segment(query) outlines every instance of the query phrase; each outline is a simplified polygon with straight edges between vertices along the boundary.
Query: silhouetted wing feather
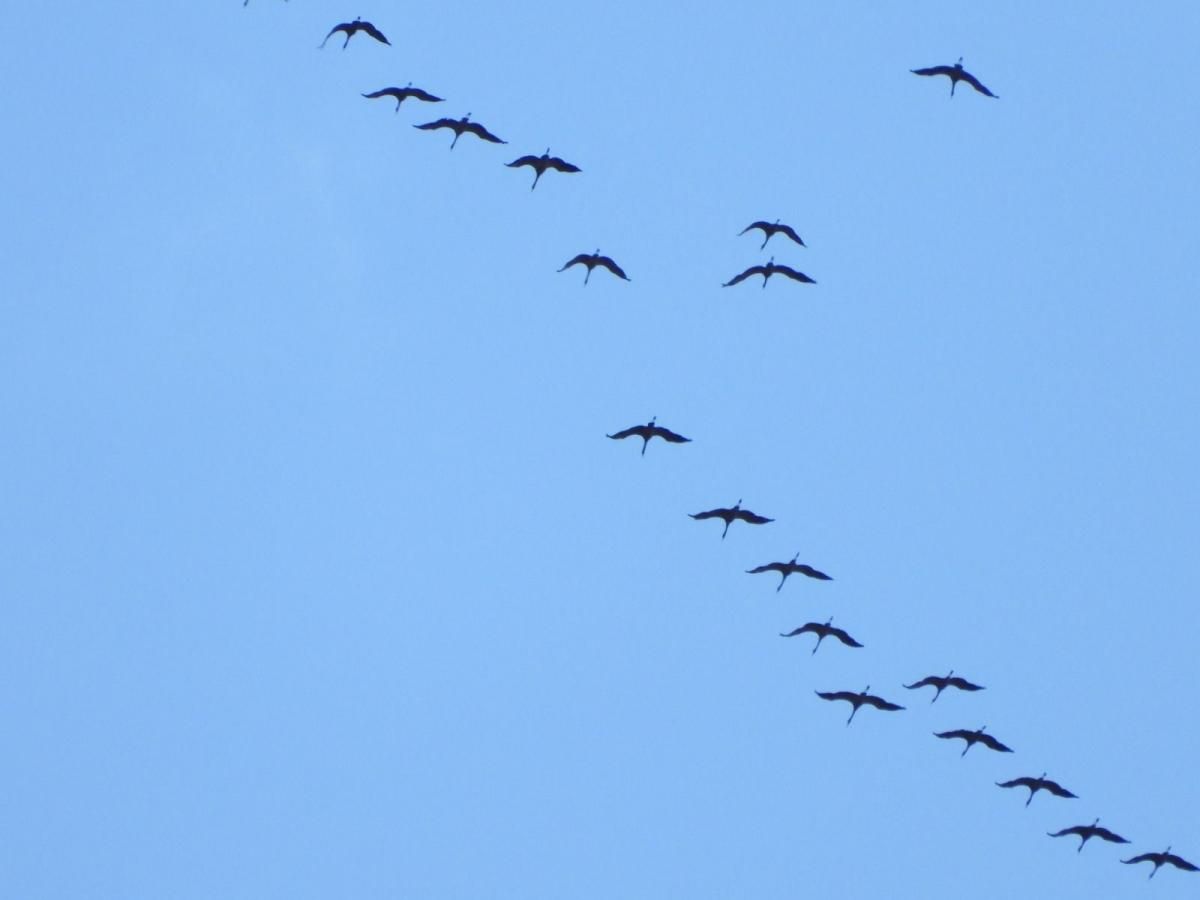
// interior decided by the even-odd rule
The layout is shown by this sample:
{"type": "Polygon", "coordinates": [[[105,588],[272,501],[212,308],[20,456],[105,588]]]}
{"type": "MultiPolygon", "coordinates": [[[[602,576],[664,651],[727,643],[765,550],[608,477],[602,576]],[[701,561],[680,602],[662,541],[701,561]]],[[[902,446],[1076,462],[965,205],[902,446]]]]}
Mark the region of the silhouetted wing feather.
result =
{"type": "Polygon", "coordinates": [[[625,429],[614,434],[606,435],[610,438],[615,439],[623,439],[633,436],[646,437],[647,427],[643,425],[639,425],[625,429]]]}
{"type": "Polygon", "coordinates": [[[782,274],[794,280],[805,283],[815,284],[815,281],[805,274],[785,265],[775,265],[773,270],[777,273],[782,274]]]}
{"type": "Polygon", "coordinates": [[[998,752],[1013,752],[1010,748],[987,733],[976,735],[976,739],[991,749],[998,752]]]}
{"type": "Polygon", "coordinates": [[[786,564],[775,562],[758,566],[750,570],[745,570],[750,574],[757,574],[774,571],[782,573],[787,568],[786,564]]]}
{"type": "Polygon", "coordinates": [[[507,164],[508,167],[518,167],[528,165],[537,168],[540,158],[532,155],[525,155],[507,164]]]}
{"type": "Polygon", "coordinates": [[[775,520],[754,513],[747,510],[735,510],[734,517],[751,524],[766,524],[775,520]]]}
{"type": "Polygon", "coordinates": [[[441,128],[449,128],[454,130],[459,123],[456,119],[443,118],[430,122],[412,126],[415,128],[423,130],[433,130],[441,128]]]}
{"type": "MultiPolygon", "coordinates": [[[[927,686],[938,686],[940,679],[933,676],[928,676],[912,684],[902,685],[908,689],[918,689],[927,686]]],[[[938,735],[942,737],[946,735],[938,735]]]]}
{"type": "Polygon", "coordinates": [[[765,274],[765,267],[760,265],[751,267],[737,275],[728,282],[721,285],[724,287],[735,285],[756,274],[765,274]]]}
{"type": "Polygon", "coordinates": [[[1040,785],[1043,789],[1056,796],[1064,798],[1077,798],[1077,796],[1054,781],[1048,780],[1043,780],[1040,785]]]}
{"type": "Polygon", "coordinates": [[[713,518],[723,518],[728,514],[729,510],[721,508],[688,515],[697,520],[703,520],[713,518]]]}
{"type": "Polygon", "coordinates": [[[1164,855],[1164,862],[1168,863],[1184,871],[1200,871],[1200,868],[1184,859],[1172,853],[1168,853],[1164,855]]]}
{"type": "Polygon", "coordinates": [[[910,70],[912,73],[924,76],[931,76],[942,75],[951,76],[956,72],[955,67],[946,65],[936,66],[910,70]]]}
{"type": "Polygon", "coordinates": [[[846,691],[828,692],[824,692],[816,691],[815,693],[821,698],[825,700],[834,701],[842,700],[857,704],[860,700],[859,694],[846,691]]]}
{"type": "Polygon", "coordinates": [[[1119,843],[1129,843],[1129,841],[1121,836],[1102,826],[1092,826],[1090,829],[1094,836],[1110,842],[1119,843]]]}
{"type": "Polygon", "coordinates": [[[668,442],[677,443],[689,442],[692,440],[660,426],[654,426],[650,431],[653,436],[657,436],[668,442]]]}
{"type": "Polygon", "coordinates": [[[1038,785],[1038,779],[1027,777],[1021,777],[1003,783],[997,782],[997,786],[1004,788],[1024,787],[1032,789],[1038,785]]]}
{"type": "Polygon", "coordinates": [[[893,711],[904,710],[903,706],[887,701],[880,697],[867,694],[869,695],[859,695],[862,702],[884,711],[893,711]]]}
{"type": "Polygon", "coordinates": [[[983,687],[972,683],[958,676],[954,676],[946,680],[946,685],[955,687],[960,690],[971,692],[976,691],[983,690],[983,687]]]}
{"type": "Polygon", "coordinates": [[[845,631],[839,628],[829,626],[826,630],[829,635],[835,637],[845,645],[852,647],[856,647],[861,648],[863,645],[855,640],[845,631]]]}
{"type": "Polygon", "coordinates": [[[791,226],[781,224],[774,227],[776,231],[788,237],[801,246],[806,246],[801,238],[791,226]]]}
{"type": "Polygon", "coordinates": [[[487,141],[500,144],[507,143],[490,132],[482,125],[476,122],[469,122],[464,125],[463,130],[471,132],[481,139],[487,141]]]}
{"type": "Polygon", "coordinates": [[[578,264],[582,264],[587,265],[591,258],[589,254],[578,254],[569,261],[561,268],[557,271],[565,271],[566,269],[578,264]]]}
{"type": "Polygon", "coordinates": [[[974,76],[964,70],[961,73],[961,80],[965,81],[973,87],[977,91],[987,96],[995,98],[997,96],[986,87],[974,76]]]}
{"type": "Polygon", "coordinates": [[[1073,826],[1053,833],[1047,832],[1048,836],[1055,837],[1060,837],[1069,835],[1083,837],[1090,832],[1098,833],[1099,829],[1094,829],[1089,826],[1073,826]]]}
{"type": "Polygon", "coordinates": [[[755,222],[748,226],[739,233],[739,236],[744,234],[753,229],[757,228],[763,230],[765,234],[769,234],[773,224],[760,220],[755,222]]]}
{"type": "Polygon", "coordinates": [[[405,91],[406,96],[426,102],[443,102],[443,98],[438,97],[420,88],[406,88],[405,91]]]}
{"type": "Polygon", "coordinates": [[[353,33],[352,29],[353,27],[351,23],[342,23],[332,28],[330,32],[326,36],[325,40],[332,36],[340,31],[348,34],[346,35],[352,35],[353,33]]]}
{"type": "Polygon", "coordinates": [[[370,22],[361,22],[358,27],[373,38],[380,42],[390,46],[390,43],[383,33],[370,22]]]}
{"type": "Polygon", "coordinates": [[[1127,864],[1135,864],[1147,861],[1154,862],[1158,861],[1158,853],[1144,853],[1129,859],[1121,860],[1122,863],[1127,864]]]}
{"type": "Polygon", "coordinates": [[[402,93],[398,88],[390,87],[371,92],[362,94],[363,98],[375,99],[387,96],[398,99],[402,99],[402,93]]]}
{"type": "Polygon", "coordinates": [[[786,634],[781,633],[780,636],[788,637],[792,637],[807,633],[817,633],[820,626],[816,623],[806,623],[806,624],[793,630],[786,634]]]}
{"type": "Polygon", "coordinates": [[[947,739],[959,739],[970,740],[976,737],[975,732],[969,731],[962,729],[955,730],[939,733],[934,733],[936,737],[947,739]]]}
{"type": "Polygon", "coordinates": [[[808,577],[820,580],[833,580],[832,577],[806,564],[794,565],[794,571],[808,577]]]}
{"type": "Polygon", "coordinates": [[[565,173],[577,173],[581,171],[580,168],[558,157],[551,157],[546,162],[546,166],[565,173]]]}
{"type": "Polygon", "coordinates": [[[596,257],[595,264],[603,267],[607,269],[615,275],[625,280],[630,280],[626,274],[611,258],[604,256],[596,257]]]}

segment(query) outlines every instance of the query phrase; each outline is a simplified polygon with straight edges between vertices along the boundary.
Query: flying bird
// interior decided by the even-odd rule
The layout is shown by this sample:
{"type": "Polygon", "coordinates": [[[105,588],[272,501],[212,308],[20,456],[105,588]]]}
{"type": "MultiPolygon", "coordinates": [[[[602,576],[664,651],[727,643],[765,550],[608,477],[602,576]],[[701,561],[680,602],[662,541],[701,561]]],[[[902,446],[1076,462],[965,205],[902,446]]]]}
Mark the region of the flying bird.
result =
{"type": "Polygon", "coordinates": [[[965,70],[962,65],[962,56],[954,66],[943,65],[911,70],[915,74],[926,76],[947,75],[951,80],[951,96],[953,96],[956,85],[960,80],[968,83],[977,91],[989,97],[998,98],[974,76],[965,70]]]}
{"type": "Polygon", "coordinates": [[[542,156],[525,155],[505,165],[513,167],[529,166],[535,170],[535,177],[530,190],[533,190],[544,172],[550,169],[565,173],[577,173],[581,171],[578,167],[556,156],[550,156],[548,147],[546,151],[542,156]]]}
{"type": "Polygon", "coordinates": [[[688,515],[696,520],[703,520],[713,518],[720,518],[726,523],[722,535],[723,540],[726,535],[730,524],[735,520],[740,520],[751,524],[760,525],[775,521],[741,508],[741,498],[733,508],[719,508],[688,515]]]}
{"type": "Polygon", "coordinates": [[[774,264],[772,257],[766,265],[760,265],[752,266],[722,285],[726,287],[735,285],[754,275],[761,275],[765,278],[761,287],[765,288],[768,280],[774,274],[780,274],[797,281],[804,283],[815,284],[816,282],[805,274],[787,266],[774,264]]]}
{"type": "Polygon", "coordinates": [[[584,284],[587,284],[593,269],[598,266],[603,267],[618,277],[627,281],[631,280],[614,260],[607,256],[601,256],[598,247],[594,254],[578,254],[557,271],[562,272],[575,265],[581,264],[587,267],[584,284]]]}
{"type": "Polygon", "coordinates": [[[912,684],[903,685],[908,689],[917,689],[927,686],[934,686],[936,691],[931,703],[936,701],[942,691],[949,687],[953,687],[963,691],[973,692],[983,690],[983,687],[972,683],[954,675],[951,669],[947,676],[943,677],[937,676],[928,676],[912,684]]]}
{"type": "Polygon", "coordinates": [[[622,439],[634,436],[641,437],[644,443],[640,454],[644,456],[649,440],[654,437],[659,437],[670,443],[679,443],[690,442],[691,439],[682,436],[664,427],[655,425],[656,416],[646,425],[637,425],[607,436],[611,439],[622,439]]]}
{"type": "Polygon", "coordinates": [[[1046,833],[1052,837],[1060,837],[1068,835],[1076,835],[1082,839],[1076,852],[1081,852],[1088,839],[1096,837],[1109,842],[1118,843],[1130,843],[1126,839],[1103,827],[1098,826],[1099,818],[1096,818],[1092,824],[1088,826],[1079,825],[1066,828],[1054,833],[1046,833]]]}
{"type": "Polygon", "coordinates": [[[824,700],[833,701],[843,700],[849,702],[853,708],[846,724],[849,725],[859,708],[863,705],[869,705],[884,711],[893,711],[904,710],[902,706],[889,702],[880,697],[869,694],[869,685],[861,692],[857,693],[845,691],[829,692],[814,692],[824,700]]]}
{"type": "Polygon", "coordinates": [[[806,564],[800,564],[796,562],[799,554],[797,553],[790,562],[772,562],[768,564],[762,565],[747,571],[748,574],[757,574],[772,571],[781,573],[781,580],[777,587],[777,593],[781,589],[788,576],[792,574],[802,574],[818,580],[833,580],[832,577],[806,564]]]}
{"type": "Polygon", "coordinates": [[[413,88],[411,81],[403,88],[389,87],[361,95],[366,99],[377,99],[383,97],[393,97],[396,101],[395,113],[398,112],[403,101],[407,99],[413,99],[425,102],[443,102],[443,98],[437,97],[419,88],[413,88]]]}
{"type": "Polygon", "coordinates": [[[1147,861],[1151,862],[1155,865],[1150,874],[1149,878],[1153,878],[1159,868],[1165,864],[1169,864],[1184,871],[1200,871],[1199,867],[1170,852],[1170,845],[1165,851],[1160,853],[1145,853],[1120,862],[1127,864],[1135,864],[1147,861]]]}
{"type": "Polygon", "coordinates": [[[975,731],[960,729],[939,733],[934,733],[936,737],[944,739],[962,739],[967,743],[961,755],[965,756],[966,752],[976,743],[980,743],[997,752],[1013,752],[1011,749],[990,735],[985,733],[986,725],[975,731]]]}
{"type": "Polygon", "coordinates": [[[803,247],[807,246],[793,228],[785,224],[781,225],[777,218],[773,224],[763,221],[757,221],[748,226],[739,233],[740,236],[755,228],[762,230],[765,236],[760,250],[764,248],[771,237],[778,233],[784,235],[803,247]]]}
{"type": "Polygon", "coordinates": [[[780,633],[781,637],[792,637],[807,633],[812,633],[818,636],[816,644],[811,652],[815,654],[825,637],[834,637],[846,646],[857,648],[864,646],[851,637],[845,630],[831,626],[832,617],[822,624],[810,622],[786,634],[780,633]]]}
{"type": "Polygon", "coordinates": [[[413,126],[415,128],[423,130],[434,130],[442,128],[447,128],[455,132],[455,136],[449,149],[453,149],[460,137],[465,133],[470,133],[485,141],[502,144],[508,143],[490,132],[481,123],[469,121],[470,113],[459,119],[442,118],[435,121],[413,126]]]}
{"type": "Polygon", "coordinates": [[[379,42],[390,46],[388,39],[371,23],[357,18],[352,22],[339,24],[330,31],[320,46],[320,49],[324,47],[329,38],[339,31],[345,33],[346,37],[343,49],[347,48],[350,38],[360,31],[364,32],[379,42]]]}
{"type": "Polygon", "coordinates": [[[1040,790],[1045,790],[1056,796],[1064,798],[1076,798],[1078,797],[1054,781],[1045,778],[1046,772],[1037,778],[1025,776],[1001,783],[997,781],[996,785],[1005,788],[1025,787],[1029,789],[1030,793],[1025,805],[1029,806],[1035,794],[1040,790]]]}

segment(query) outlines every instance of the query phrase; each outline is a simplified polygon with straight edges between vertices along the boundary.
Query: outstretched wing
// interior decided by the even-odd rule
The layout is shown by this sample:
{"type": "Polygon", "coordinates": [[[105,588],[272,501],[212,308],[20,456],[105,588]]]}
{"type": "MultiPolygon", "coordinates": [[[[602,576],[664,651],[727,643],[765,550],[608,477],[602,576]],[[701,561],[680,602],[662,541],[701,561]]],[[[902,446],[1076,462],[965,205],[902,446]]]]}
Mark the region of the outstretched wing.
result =
{"type": "Polygon", "coordinates": [[[939,687],[940,678],[933,676],[928,676],[912,684],[902,685],[908,689],[918,689],[927,686],[939,687]]]}
{"type": "Polygon", "coordinates": [[[565,173],[577,173],[581,171],[580,168],[558,157],[550,157],[546,162],[546,166],[565,173]]]}
{"type": "Polygon", "coordinates": [[[956,72],[955,67],[947,65],[936,66],[910,70],[912,73],[924,76],[931,76],[942,75],[951,76],[956,72]]]}
{"type": "Polygon", "coordinates": [[[1120,843],[1129,843],[1129,841],[1121,836],[1102,826],[1092,826],[1091,829],[1093,835],[1109,842],[1120,843]]]}
{"type": "Polygon", "coordinates": [[[781,633],[780,636],[787,637],[792,637],[807,633],[816,633],[820,627],[817,623],[812,623],[810,622],[785,634],[781,633]]]}
{"type": "Polygon", "coordinates": [[[854,639],[844,630],[830,625],[827,629],[828,634],[836,638],[846,646],[861,648],[863,645],[854,639]]]}
{"type": "Polygon", "coordinates": [[[977,739],[986,746],[995,751],[1000,752],[1013,752],[1010,748],[987,733],[977,735],[977,739]]]}
{"type": "Polygon", "coordinates": [[[962,729],[958,729],[940,733],[934,733],[936,737],[944,739],[963,739],[969,741],[975,737],[975,733],[962,729]]]}
{"type": "Polygon", "coordinates": [[[1144,853],[1129,859],[1121,860],[1122,863],[1127,864],[1135,864],[1148,861],[1151,862],[1158,862],[1158,853],[1144,853]]]}
{"type": "Polygon", "coordinates": [[[1064,798],[1077,798],[1077,796],[1054,781],[1048,780],[1042,780],[1041,787],[1053,795],[1064,798]]]}
{"type": "Polygon", "coordinates": [[[415,128],[423,130],[433,130],[441,128],[449,128],[454,130],[459,123],[455,120],[447,118],[440,118],[439,120],[412,126],[415,128]]]}
{"type": "Polygon", "coordinates": [[[756,274],[765,274],[765,266],[758,265],[749,268],[737,275],[728,282],[721,285],[724,287],[733,286],[756,274]]]}
{"type": "Polygon", "coordinates": [[[1088,831],[1094,831],[1098,833],[1099,829],[1093,829],[1088,826],[1073,826],[1053,833],[1046,833],[1052,837],[1059,837],[1071,835],[1083,838],[1088,831]]]}
{"type": "Polygon", "coordinates": [[[794,567],[794,571],[812,578],[820,580],[833,580],[832,577],[806,564],[799,564],[794,567]]]}
{"type": "Polygon", "coordinates": [[[502,144],[508,143],[490,132],[482,124],[475,122],[468,122],[463,130],[473,133],[481,139],[490,142],[502,144]]]}
{"type": "Polygon", "coordinates": [[[655,426],[649,430],[653,436],[657,436],[668,442],[677,443],[690,442],[691,439],[685,437],[660,426],[655,426]]]}
{"type": "Polygon", "coordinates": [[[730,511],[724,508],[716,509],[705,511],[695,514],[689,514],[693,519],[702,520],[713,518],[724,518],[730,511]]]}
{"type": "Polygon", "coordinates": [[[394,87],[389,87],[369,93],[362,94],[363,98],[374,99],[385,97],[392,97],[398,100],[403,100],[403,95],[402,90],[394,87]]]}
{"type": "Polygon", "coordinates": [[[1177,868],[1186,871],[1200,871],[1200,868],[1184,859],[1172,853],[1166,853],[1164,856],[1164,862],[1169,863],[1177,868]]]}
{"type": "Polygon", "coordinates": [[[815,281],[805,274],[785,265],[775,265],[774,271],[784,275],[794,280],[804,283],[815,284],[815,281]]]}
{"type": "Polygon", "coordinates": [[[591,260],[591,256],[588,254],[581,254],[576,255],[562,267],[557,271],[561,272],[575,265],[579,264],[588,265],[591,260]]]}
{"type": "Polygon", "coordinates": [[[786,236],[801,246],[806,246],[804,242],[797,233],[791,226],[781,224],[774,227],[777,232],[786,236]]]}
{"type": "MultiPolygon", "coordinates": [[[[786,564],[775,562],[758,566],[750,570],[745,570],[750,574],[756,574],[773,571],[782,573],[786,567],[786,564]]],[[[805,628],[809,628],[806,624],[805,628]]],[[[809,623],[811,626],[813,623],[809,623]]]]}
{"type": "Polygon", "coordinates": [[[766,524],[775,520],[754,513],[748,510],[742,510],[740,509],[735,511],[735,517],[750,524],[766,524]]]}
{"type": "Polygon", "coordinates": [[[596,264],[605,268],[615,275],[624,280],[630,280],[624,271],[610,257],[604,256],[600,256],[596,258],[596,264]]]}
{"type": "Polygon", "coordinates": [[[952,686],[960,690],[972,692],[985,689],[983,687],[972,683],[958,676],[954,676],[946,680],[947,686],[952,686]]]}
{"type": "Polygon", "coordinates": [[[861,695],[861,701],[878,709],[886,711],[893,711],[904,710],[903,706],[887,701],[880,697],[867,694],[869,695],[861,695]]]}
{"type": "Polygon", "coordinates": [[[1005,788],[1025,787],[1032,789],[1037,785],[1038,780],[1027,776],[1023,776],[1003,783],[997,781],[996,785],[1005,788]]]}
{"type": "Polygon", "coordinates": [[[390,43],[383,33],[371,23],[366,21],[359,23],[358,27],[373,38],[380,42],[390,46],[390,43]]]}
{"type": "Polygon", "coordinates": [[[977,91],[989,97],[997,98],[998,96],[993,93],[974,76],[964,70],[960,75],[961,80],[965,81],[973,87],[977,91]]]}
{"type": "Polygon", "coordinates": [[[832,701],[844,700],[856,704],[860,701],[860,694],[845,691],[825,692],[816,691],[815,693],[822,699],[832,701]]]}
{"type": "Polygon", "coordinates": [[[411,98],[426,102],[443,102],[443,98],[438,97],[420,88],[405,88],[404,91],[405,96],[411,98]]]}
{"type": "Polygon", "coordinates": [[[507,164],[508,167],[519,167],[528,165],[536,168],[540,160],[540,157],[529,155],[525,155],[507,164]]]}
{"type": "Polygon", "coordinates": [[[612,439],[623,439],[633,436],[646,437],[647,428],[643,424],[625,429],[614,434],[606,435],[612,439]]]}
{"type": "Polygon", "coordinates": [[[755,221],[740,232],[739,231],[739,236],[743,235],[749,231],[756,228],[761,229],[765,234],[769,234],[773,224],[761,221],[755,221]]]}

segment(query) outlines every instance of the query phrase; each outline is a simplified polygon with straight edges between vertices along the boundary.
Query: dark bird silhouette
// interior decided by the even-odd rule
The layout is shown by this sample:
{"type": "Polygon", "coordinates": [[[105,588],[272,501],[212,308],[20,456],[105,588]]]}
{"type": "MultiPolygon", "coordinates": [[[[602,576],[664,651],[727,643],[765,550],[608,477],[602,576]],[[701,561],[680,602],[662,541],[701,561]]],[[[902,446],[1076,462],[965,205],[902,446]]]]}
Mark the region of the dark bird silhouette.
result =
{"type": "Polygon", "coordinates": [[[752,524],[759,525],[768,523],[774,520],[756,514],[748,510],[741,509],[741,498],[733,508],[718,508],[695,514],[689,514],[693,519],[702,520],[713,518],[720,518],[726,523],[722,535],[723,540],[726,535],[730,524],[735,520],[740,520],[752,524]]]}
{"type": "Polygon", "coordinates": [[[812,633],[818,636],[816,644],[811,652],[815,654],[821,643],[827,637],[834,637],[846,646],[857,648],[864,646],[851,637],[845,630],[831,626],[832,617],[822,624],[810,622],[786,634],[780,633],[781,637],[792,637],[807,633],[812,633]]]}
{"type": "Polygon", "coordinates": [[[1052,837],[1060,837],[1068,835],[1075,835],[1080,837],[1081,841],[1076,851],[1080,853],[1084,845],[1093,836],[1109,842],[1126,844],[1130,842],[1106,828],[1098,826],[1099,817],[1089,826],[1076,825],[1053,833],[1046,833],[1052,837]]]}
{"type": "Polygon", "coordinates": [[[683,443],[691,440],[656,424],[656,416],[646,425],[637,425],[607,436],[611,439],[623,439],[633,436],[641,437],[643,441],[643,446],[640,454],[644,456],[649,440],[654,437],[659,437],[670,443],[683,443]]]}
{"type": "Polygon", "coordinates": [[[550,169],[565,173],[580,173],[580,168],[558,157],[549,155],[549,147],[546,151],[542,156],[525,155],[505,165],[513,167],[529,166],[535,170],[535,177],[530,189],[533,190],[544,172],[550,169]]]}
{"type": "Polygon", "coordinates": [[[480,123],[469,121],[470,113],[459,119],[442,118],[435,121],[412,126],[421,130],[434,130],[442,128],[447,128],[455,132],[455,136],[449,149],[453,149],[459,138],[465,133],[470,133],[485,141],[502,144],[508,143],[493,134],[480,123]]]}
{"type": "Polygon", "coordinates": [[[588,283],[593,268],[599,266],[604,268],[623,280],[630,281],[627,275],[613,259],[607,256],[601,256],[598,247],[594,254],[578,254],[557,271],[562,272],[575,265],[583,264],[587,269],[584,285],[588,283]]]}
{"type": "Polygon", "coordinates": [[[780,274],[797,281],[804,283],[815,284],[816,282],[805,274],[787,266],[774,264],[772,257],[766,265],[760,265],[752,266],[722,285],[726,287],[735,285],[754,275],[761,275],[765,278],[761,287],[765,288],[768,280],[774,274],[780,274]]]}
{"type": "Polygon", "coordinates": [[[756,574],[773,571],[781,574],[781,580],[777,587],[777,593],[781,589],[788,576],[792,574],[802,574],[818,580],[833,580],[832,577],[806,564],[800,564],[796,562],[799,554],[797,553],[790,562],[774,562],[756,567],[746,572],[750,574],[756,574]]]}
{"type": "Polygon", "coordinates": [[[847,691],[827,692],[814,692],[822,699],[832,701],[844,700],[850,703],[853,708],[846,724],[849,725],[859,708],[863,705],[869,705],[884,711],[893,711],[904,710],[902,706],[889,702],[880,697],[869,694],[869,685],[861,692],[856,693],[847,691]]]}
{"type": "Polygon", "coordinates": [[[975,731],[960,729],[939,733],[934,733],[936,737],[944,739],[962,739],[967,743],[961,755],[965,756],[966,752],[976,743],[980,743],[997,752],[1013,752],[1011,749],[990,735],[984,733],[987,725],[975,731]]]}
{"type": "Polygon", "coordinates": [[[765,236],[760,249],[764,248],[771,237],[778,233],[784,235],[803,247],[807,246],[793,228],[785,224],[781,226],[779,218],[773,223],[762,221],[757,221],[748,226],[739,233],[740,236],[755,228],[762,230],[765,236]]]}
{"type": "Polygon", "coordinates": [[[340,24],[334,27],[327,35],[320,48],[324,47],[330,37],[339,32],[345,32],[346,38],[343,46],[344,50],[348,45],[350,38],[360,31],[364,32],[379,42],[390,46],[390,42],[372,23],[356,18],[353,22],[340,24]]]}
{"type": "Polygon", "coordinates": [[[1054,781],[1045,778],[1046,772],[1037,778],[1025,776],[1001,783],[997,782],[998,787],[1006,788],[1025,787],[1029,789],[1030,793],[1025,805],[1029,806],[1035,794],[1040,790],[1045,790],[1056,796],[1064,798],[1076,798],[1078,797],[1054,781]]]}
{"type": "Polygon", "coordinates": [[[413,99],[425,102],[443,102],[443,98],[435,96],[419,88],[413,88],[411,82],[403,88],[389,87],[361,95],[366,99],[377,99],[383,97],[393,97],[396,101],[395,113],[398,112],[403,101],[407,99],[413,99]]]}
{"type": "Polygon", "coordinates": [[[977,91],[989,97],[997,98],[997,95],[993,93],[971,74],[962,67],[962,56],[954,66],[943,65],[911,70],[915,74],[927,76],[947,75],[951,80],[951,96],[953,96],[956,85],[960,80],[968,83],[977,91]]]}
{"type": "Polygon", "coordinates": [[[963,691],[975,692],[985,688],[972,683],[954,675],[951,669],[947,676],[943,677],[937,676],[928,676],[912,684],[903,685],[908,689],[917,689],[927,686],[934,686],[936,691],[931,703],[936,701],[942,691],[948,687],[953,687],[963,691]]]}
{"type": "Polygon", "coordinates": [[[1200,871],[1199,867],[1170,852],[1170,845],[1165,851],[1160,853],[1145,853],[1120,862],[1127,864],[1135,864],[1147,861],[1151,862],[1155,865],[1150,874],[1149,878],[1153,878],[1159,868],[1166,863],[1184,871],[1200,871]]]}

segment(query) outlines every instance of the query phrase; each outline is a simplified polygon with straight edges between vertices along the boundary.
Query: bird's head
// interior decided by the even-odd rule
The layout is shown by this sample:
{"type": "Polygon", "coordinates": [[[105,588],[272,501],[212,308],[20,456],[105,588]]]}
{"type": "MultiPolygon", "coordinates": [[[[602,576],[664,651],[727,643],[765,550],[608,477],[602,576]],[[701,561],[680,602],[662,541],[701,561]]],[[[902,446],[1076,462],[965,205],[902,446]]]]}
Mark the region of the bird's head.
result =
{"type": "Polygon", "coordinates": [[[963,69],[963,57],[960,56],[957,61],[955,65],[955,69],[963,69]]]}
{"type": "Polygon", "coordinates": [[[984,725],[979,728],[975,733],[978,734],[983,734],[988,726],[984,725]]]}
{"type": "Polygon", "coordinates": [[[1092,827],[1096,826],[1100,820],[1099,816],[1092,822],[1092,827]]]}
{"type": "Polygon", "coordinates": [[[947,679],[953,676],[955,670],[951,669],[948,673],[946,677],[947,679]]]}
{"type": "Polygon", "coordinates": [[[656,416],[654,416],[650,421],[648,424],[649,427],[654,427],[656,422],[656,416]]]}
{"type": "Polygon", "coordinates": [[[550,149],[551,148],[547,147],[543,155],[542,154],[543,158],[549,158],[550,154],[550,149]]]}
{"type": "Polygon", "coordinates": [[[860,693],[865,696],[869,691],[871,685],[867,685],[860,693]]]}
{"type": "Polygon", "coordinates": [[[1047,774],[1047,772],[1043,771],[1039,777],[1039,780],[1044,780],[1047,774]]]}
{"type": "Polygon", "coordinates": [[[740,509],[741,504],[742,502],[742,498],[739,498],[739,499],[732,509],[736,509],[734,510],[740,509]]]}

